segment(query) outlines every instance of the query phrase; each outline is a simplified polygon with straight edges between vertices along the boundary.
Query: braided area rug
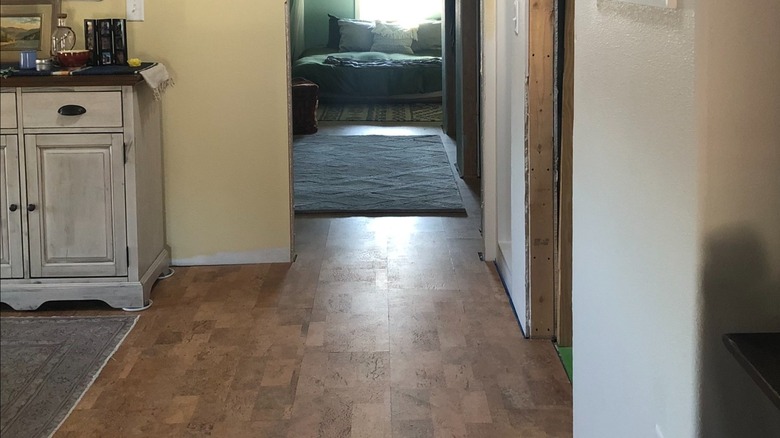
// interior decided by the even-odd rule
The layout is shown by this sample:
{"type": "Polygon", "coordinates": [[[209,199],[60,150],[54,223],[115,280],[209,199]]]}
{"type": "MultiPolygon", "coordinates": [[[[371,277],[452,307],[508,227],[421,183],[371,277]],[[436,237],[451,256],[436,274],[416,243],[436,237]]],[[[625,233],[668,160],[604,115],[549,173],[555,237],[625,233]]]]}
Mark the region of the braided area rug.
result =
{"type": "Polygon", "coordinates": [[[463,202],[441,139],[438,135],[412,136],[340,136],[315,135],[297,138],[294,143],[294,194],[295,212],[302,213],[399,214],[466,213],[463,202]]]}

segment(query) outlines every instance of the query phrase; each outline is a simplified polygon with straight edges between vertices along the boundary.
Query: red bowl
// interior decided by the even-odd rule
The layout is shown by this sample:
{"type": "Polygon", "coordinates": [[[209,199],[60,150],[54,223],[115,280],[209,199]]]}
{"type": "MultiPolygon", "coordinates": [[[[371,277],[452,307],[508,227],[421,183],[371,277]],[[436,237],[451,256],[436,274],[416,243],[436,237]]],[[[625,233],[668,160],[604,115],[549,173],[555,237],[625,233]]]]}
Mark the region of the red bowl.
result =
{"type": "Polygon", "coordinates": [[[57,58],[61,66],[69,68],[81,67],[85,65],[89,61],[90,57],[90,51],[86,50],[69,50],[65,51],[61,51],[57,52],[57,58]]]}

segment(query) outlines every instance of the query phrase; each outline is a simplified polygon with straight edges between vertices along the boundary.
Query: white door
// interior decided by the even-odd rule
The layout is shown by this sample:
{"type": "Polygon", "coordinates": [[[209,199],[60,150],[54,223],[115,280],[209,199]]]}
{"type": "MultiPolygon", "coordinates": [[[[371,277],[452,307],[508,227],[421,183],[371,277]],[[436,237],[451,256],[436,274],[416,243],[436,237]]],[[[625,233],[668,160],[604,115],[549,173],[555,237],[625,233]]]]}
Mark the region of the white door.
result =
{"type": "Polygon", "coordinates": [[[14,135],[0,135],[0,190],[3,190],[0,194],[0,278],[24,278],[24,268],[22,256],[22,229],[21,224],[23,207],[21,209],[20,190],[20,179],[18,153],[18,138],[14,135]]]}
{"type": "Polygon", "coordinates": [[[526,104],[526,80],[528,73],[528,4],[527,0],[517,0],[513,2],[498,2],[497,7],[497,87],[499,91],[497,106],[497,167],[496,171],[497,195],[497,265],[503,277],[524,334],[528,335],[526,236],[526,165],[525,148],[526,104]]]}
{"type": "Polygon", "coordinates": [[[25,135],[28,188],[27,215],[29,223],[30,267],[31,277],[67,277],[122,276],[127,274],[127,257],[125,217],[123,138],[121,134],[60,134],[56,135],[25,135]]]}

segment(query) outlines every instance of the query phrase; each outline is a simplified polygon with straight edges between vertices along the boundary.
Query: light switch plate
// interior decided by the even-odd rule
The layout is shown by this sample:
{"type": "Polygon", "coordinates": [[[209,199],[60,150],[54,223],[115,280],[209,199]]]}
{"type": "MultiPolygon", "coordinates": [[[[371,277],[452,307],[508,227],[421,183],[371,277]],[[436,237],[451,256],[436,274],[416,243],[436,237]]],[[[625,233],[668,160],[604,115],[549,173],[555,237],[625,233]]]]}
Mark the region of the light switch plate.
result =
{"type": "Polygon", "coordinates": [[[661,7],[668,8],[677,8],[677,0],[622,0],[620,1],[631,3],[641,4],[651,6],[661,7]]]}
{"type": "Polygon", "coordinates": [[[144,0],[126,0],[126,19],[129,21],[144,21],[144,0]]]}

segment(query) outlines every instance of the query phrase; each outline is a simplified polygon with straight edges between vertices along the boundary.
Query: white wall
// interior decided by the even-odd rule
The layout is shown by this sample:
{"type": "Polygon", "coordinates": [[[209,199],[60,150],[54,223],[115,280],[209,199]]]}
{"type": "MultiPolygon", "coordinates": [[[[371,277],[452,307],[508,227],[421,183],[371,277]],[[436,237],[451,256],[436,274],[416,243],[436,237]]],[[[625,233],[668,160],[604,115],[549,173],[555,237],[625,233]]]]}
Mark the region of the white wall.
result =
{"type": "Polygon", "coordinates": [[[574,342],[576,361],[574,380],[574,428],[578,437],[629,436],[706,437],[780,437],[780,414],[725,349],[721,337],[726,332],[780,331],[780,87],[776,84],[780,73],[780,3],[773,0],[697,2],[686,1],[678,11],[647,8],[606,0],[595,3],[578,2],[576,20],[574,170],[574,342]]]}
{"type": "Polygon", "coordinates": [[[573,265],[574,429],[576,437],[656,437],[658,431],[667,438],[694,436],[696,428],[696,350],[698,277],[697,194],[694,80],[694,2],[681,0],[679,9],[669,10],[609,0],[576,2],[573,170],[573,265]]]}
{"type": "Polygon", "coordinates": [[[701,192],[700,204],[703,246],[701,372],[701,437],[780,437],[780,412],[763,394],[726,350],[720,337],[725,332],[780,331],[780,84],[780,2],[773,0],[752,0],[748,2],[707,1],[697,5],[696,24],[696,64],[699,146],[702,159],[700,170],[701,192]]]}

